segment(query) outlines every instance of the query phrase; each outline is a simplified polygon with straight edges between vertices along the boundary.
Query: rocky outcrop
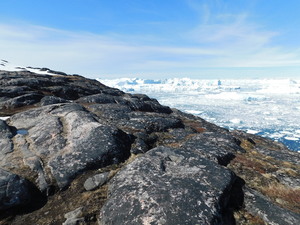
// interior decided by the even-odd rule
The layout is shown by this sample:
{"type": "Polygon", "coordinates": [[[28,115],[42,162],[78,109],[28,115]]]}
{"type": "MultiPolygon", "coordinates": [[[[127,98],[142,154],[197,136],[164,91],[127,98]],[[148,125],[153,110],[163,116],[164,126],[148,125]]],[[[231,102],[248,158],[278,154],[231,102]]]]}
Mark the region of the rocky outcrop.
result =
{"type": "Polygon", "coordinates": [[[158,147],[149,151],[127,166],[114,177],[110,182],[108,200],[102,208],[100,216],[101,224],[182,224],[234,224],[232,212],[230,214],[230,192],[236,177],[231,171],[206,158],[200,151],[188,151],[185,149],[175,149],[163,147],[158,147]]]}
{"type": "Polygon", "coordinates": [[[0,165],[4,168],[12,167],[21,169],[20,165],[24,164],[29,167],[28,173],[32,178],[37,177],[36,182],[41,191],[45,191],[49,187],[57,184],[59,188],[63,188],[69,184],[72,179],[81,172],[89,169],[103,167],[115,163],[120,163],[129,157],[130,151],[131,137],[117,128],[97,119],[80,105],[71,103],[69,104],[52,105],[30,110],[13,115],[10,119],[10,125],[18,130],[25,130],[26,134],[18,134],[13,139],[15,150],[10,154],[5,154],[0,165]],[[15,160],[12,166],[9,157],[19,157],[19,160],[15,160]]]}
{"type": "Polygon", "coordinates": [[[141,94],[128,94],[116,89],[110,88],[94,80],[58,73],[54,75],[39,75],[27,71],[15,72],[0,71],[0,115],[9,117],[0,121],[0,224],[184,224],[298,224],[300,209],[300,175],[299,154],[291,151],[281,144],[273,141],[239,131],[228,131],[202,119],[159,104],[156,100],[141,94]]]}

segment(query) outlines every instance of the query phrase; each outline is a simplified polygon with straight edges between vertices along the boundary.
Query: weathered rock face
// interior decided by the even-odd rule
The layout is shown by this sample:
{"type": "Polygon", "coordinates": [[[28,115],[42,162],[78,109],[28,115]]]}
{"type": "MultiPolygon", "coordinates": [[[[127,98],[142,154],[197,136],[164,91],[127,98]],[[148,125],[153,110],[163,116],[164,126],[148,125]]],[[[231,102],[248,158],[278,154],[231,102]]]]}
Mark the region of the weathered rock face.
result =
{"type": "Polygon", "coordinates": [[[207,122],[202,119],[159,104],[157,101],[141,94],[128,94],[105,86],[96,81],[77,76],[69,76],[62,73],[55,75],[40,75],[28,72],[12,72],[0,71],[0,116],[10,116],[9,120],[0,120],[0,224],[176,224],[298,224],[300,209],[300,177],[299,154],[290,151],[282,145],[273,141],[238,131],[230,131],[207,122]]]}
{"type": "Polygon", "coordinates": [[[129,157],[130,147],[130,137],[120,130],[115,127],[108,125],[94,117],[81,106],[76,104],[67,104],[63,105],[52,105],[30,110],[16,114],[10,118],[10,126],[15,128],[17,132],[21,130],[27,132],[24,134],[17,134],[12,140],[16,149],[10,154],[3,154],[0,164],[3,168],[18,170],[25,166],[29,166],[28,175],[30,174],[32,180],[37,177],[36,182],[41,191],[45,191],[50,186],[57,184],[59,188],[64,188],[76,175],[85,170],[92,168],[98,168],[115,163],[119,163],[129,157]],[[10,161],[11,156],[18,160],[10,161]]]}
{"type": "Polygon", "coordinates": [[[0,115],[11,115],[29,106],[36,106],[67,102],[71,100],[76,100],[80,103],[99,103],[103,104],[108,103],[115,103],[121,105],[126,105],[135,110],[153,112],[158,112],[171,113],[170,108],[161,105],[155,100],[143,95],[132,95],[126,94],[119,90],[107,87],[104,85],[94,80],[90,80],[79,76],[71,76],[57,75],[55,76],[34,74],[28,71],[20,72],[14,72],[0,71],[0,83],[1,87],[0,94],[0,115]]]}
{"type": "MultiPolygon", "coordinates": [[[[13,151],[13,144],[11,139],[14,135],[14,133],[12,130],[4,121],[0,120],[0,154],[1,155],[3,155],[13,151]]],[[[1,156],[0,156],[0,160],[2,159],[1,156]]]]}
{"type": "Polygon", "coordinates": [[[108,200],[101,211],[100,219],[102,224],[182,224],[234,224],[234,220],[232,215],[229,211],[229,204],[230,192],[236,177],[231,171],[221,166],[214,162],[203,157],[200,151],[187,151],[184,149],[174,149],[163,147],[159,147],[151,150],[127,166],[114,177],[110,183],[108,200]]]}

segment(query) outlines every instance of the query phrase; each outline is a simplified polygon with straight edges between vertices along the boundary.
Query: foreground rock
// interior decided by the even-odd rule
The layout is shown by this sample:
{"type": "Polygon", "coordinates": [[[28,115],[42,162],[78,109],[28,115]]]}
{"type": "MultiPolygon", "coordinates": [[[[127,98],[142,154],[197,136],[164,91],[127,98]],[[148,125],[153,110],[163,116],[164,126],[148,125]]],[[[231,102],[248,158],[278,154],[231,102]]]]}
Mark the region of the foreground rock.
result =
{"type": "Polygon", "coordinates": [[[96,81],[77,76],[70,76],[60,73],[51,76],[35,74],[27,71],[19,72],[10,72],[0,71],[0,116],[9,116],[0,121],[0,224],[186,224],[295,224],[299,222],[300,204],[300,154],[292,152],[279,143],[239,131],[229,131],[207,122],[202,119],[159,104],[156,100],[140,94],[129,94],[105,86],[96,81]]]}
{"type": "Polygon", "coordinates": [[[115,127],[108,125],[94,117],[81,106],[76,104],[68,104],[64,105],[53,105],[30,110],[12,116],[9,125],[17,129],[17,133],[22,130],[27,132],[23,134],[17,134],[13,139],[15,150],[9,154],[2,154],[0,165],[4,168],[14,168],[14,170],[23,170],[24,174],[26,170],[31,179],[37,178],[36,182],[41,191],[45,191],[49,186],[57,184],[59,188],[63,188],[70,183],[73,178],[82,171],[96,167],[102,167],[114,163],[119,163],[129,157],[130,151],[130,137],[120,130],[115,127]],[[14,161],[9,160],[14,157],[14,161]]]}
{"type": "Polygon", "coordinates": [[[193,151],[187,151],[184,149],[174,149],[162,147],[158,147],[148,152],[127,166],[114,177],[110,184],[108,200],[102,208],[100,216],[101,224],[163,224],[234,224],[234,219],[230,207],[231,190],[236,178],[236,177],[230,170],[218,165],[214,162],[202,157],[201,152],[193,151]]]}

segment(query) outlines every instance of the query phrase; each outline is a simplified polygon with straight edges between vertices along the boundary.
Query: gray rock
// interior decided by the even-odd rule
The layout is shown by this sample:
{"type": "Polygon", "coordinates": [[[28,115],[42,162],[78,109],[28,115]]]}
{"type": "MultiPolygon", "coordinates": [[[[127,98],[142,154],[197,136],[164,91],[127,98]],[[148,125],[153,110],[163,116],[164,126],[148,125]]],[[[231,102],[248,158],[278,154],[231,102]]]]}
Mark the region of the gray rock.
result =
{"type": "Polygon", "coordinates": [[[27,166],[37,175],[36,182],[37,185],[42,192],[46,192],[48,196],[47,192],[49,188],[49,184],[47,183],[47,179],[49,179],[44,170],[44,165],[41,158],[33,153],[29,148],[29,144],[26,141],[25,137],[22,135],[16,135],[15,138],[15,143],[17,143],[19,147],[20,152],[21,152],[24,165],[27,166]]]}
{"type": "Polygon", "coordinates": [[[181,147],[185,148],[189,150],[194,150],[201,151],[203,155],[207,158],[215,161],[222,165],[226,166],[235,156],[234,154],[237,152],[245,152],[245,150],[240,147],[238,140],[233,137],[229,134],[220,133],[212,132],[207,132],[198,134],[187,140],[181,147]]]}
{"type": "Polygon", "coordinates": [[[149,146],[147,145],[143,139],[139,138],[137,138],[133,144],[132,148],[131,149],[131,153],[136,154],[144,153],[148,151],[149,150],[149,146]]]}
{"type": "Polygon", "coordinates": [[[104,172],[106,173],[97,174],[89,178],[85,181],[84,186],[85,190],[90,191],[95,189],[101,186],[107,182],[108,180],[109,172],[104,172]]]}
{"type": "Polygon", "coordinates": [[[10,127],[8,126],[6,122],[0,119],[0,160],[2,159],[4,155],[13,151],[13,144],[11,138],[12,138],[14,134],[10,127]]]}
{"type": "Polygon", "coordinates": [[[160,105],[158,101],[154,99],[146,98],[145,95],[131,95],[127,94],[121,99],[120,97],[116,102],[122,105],[128,105],[132,110],[136,111],[151,112],[164,113],[168,114],[172,113],[172,111],[169,107],[160,105]]]}
{"type": "Polygon", "coordinates": [[[110,120],[110,122],[116,123],[121,120],[127,120],[129,119],[129,115],[128,114],[133,111],[131,110],[129,106],[116,104],[111,104],[107,103],[109,104],[94,104],[87,107],[88,109],[99,117],[101,118],[110,120]]]}
{"type": "Polygon", "coordinates": [[[2,88],[0,90],[0,94],[1,98],[3,96],[12,98],[15,97],[24,95],[30,93],[32,90],[26,86],[2,86],[2,88]]]}
{"type": "Polygon", "coordinates": [[[63,103],[70,102],[66,100],[65,99],[54,96],[46,96],[42,98],[40,102],[40,105],[43,106],[54,104],[63,103]]]}
{"type": "Polygon", "coordinates": [[[103,104],[112,103],[116,103],[115,101],[115,97],[107,94],[99,93],[101,94],[92,95],[83,97],[78,99],[76,102],[83,103],[98,103],[103,104]]]}
{"type": "Polygon", "coordinates": [[[42,98],[43,97],[41,94],[32,92],[34,93],[31,93],[20,96],[18,96],[3,102],[0,102],[0,108],[8,109],[12,109],[25,106],[32,105],[39,102],[42,98]]]}
{"type": "Polygon", "coordinates": [[[227,169],[211,161],[204,158],[196,151],[187,151],[184,149],[172,149],[163,147],[159,147],[149,151],[124,168],[113,178],[109,184],[109,193],[108,200],[100,211],[100,225],[113,224],[170,224],[234,224],[234,220],[231,213],[224,213],[224,210],[228,208],[229,200],[228,193],[235,180],[235,175],[227,169]]]}
{"type": "Polygon", "coordinates": [[[140,131],[148,133],[157,132],[163,132],[169,130],[167,129],[176,128],[181,128],[185,126],[181,123],[183,122],[177,118],[169,116],[164,114],[154,113],[133,112],[129,114],[128,114],[130,118],[129,120],[123,120],[118,123],[118,125],[124,127],[128,129],[129,128],[134,131],[136,132],[140,132],[140,131]]]}
{"type": "Polygon", "coordinates": [[[9,208],[27,204],[29,203],[31,196],[29,190],[29,183],[24,179],[17,175],[11,173],[0,168],[0,210],[4,210],[9,208]]]}
{"type": "Polygon", "coordinates": [[[84,218],[69,218],[71,219],[67,219],[63,224],[64,225],[82,225],[86,224],[84,218]]]}
{"type": "MultiPolygon", "coordinates": [[[[94,168],[98,168],[123,161],[129,157],[130,153],[131,140],[129,136],[117,128],[95,118],[93,114],[87,111],[81,106],[77,104],[55,104],[34,109],[13,115],[10,119],[10,125],[18,129],[24,129],[28,131],[27,135],[21,137],[15,138],[15,147],[21,151],[11,152],[11,155],[23,153],[19,161],[9,163],[15,163],[14,167],[18,167],[24,163],[30,167],[33,171],[31,179],[37,175],[37,185],[43,192],[48,186],[57,184],[60,188],[66,187],[76,175],[88,169],[94,168]],[[46,181],[49,185],[44,185],[46,181]]],[[[0,164],[5,168],[7,160],[3,160],[0,164]]],[[[10,158],[10,154],[3,157],[10,158]]]]}
{"type": "Polygon", "coordinates": [[[72,211],[65,214],[64,217],[67,219],[75,218],[79,218],[83,216],[83,207],[80,207],[72,211]]]}
{"type": "Polygon", "coordinates": [[[300,215],[298,214],[282,208],[278,206],[271,202],[268,198],[264,196],[260,193],[256,191],[249,188],[245,188],[245,207],[247,211],[254,215],[258,216],[264,220],[267,224],[278,225],[292,225],[299,224],[300,220],[300,215]]]}
{"type": "Polygon", "coordinates": [[[97,94],[100,92],[106,93],[105,92],[117,95],[123,94],[120,90],[109,88],[95,80],[87,79],[80,76],[69,76],[60,73],[59,76],[52,76],[35,74],[27,71],[15,72],[0,71],[0,115],[13,115],[20,107],[36,105],[41,101],[41,105],[47,105],[53,102],[57,103],[62,102],[62,99],[68,100],[75,100],[85,96],[97,94]],[[46,96],[50,96],[50,98],[42,99],[46,96]],[[61,99],[54,99],[53,97],[57,97],[61,99]]]}
{"type": "Polygon", "coordinates": [[[67,219],[66,220],[63,224],[64,225],[74,225],[85,224],[83,214],[83,207],[80,207],[78,208],[73,211],[67,213],[63,216],[67,219]]]}
{"type": "MultiPolygon", "coordinates": [[[[16,72],[0,71],[0,116],[13,115],[6,121],[0,121],[0,210],[4,210],[4,223],[11,218],[13,224],[20,224],[23,220],[27,224],[62,224],[63,212],[68,211],[71,206],[87,200],[87,206],[65,214],[65,224],[87,224],[95,222],[97,209],[106,201],[100,213],[100,224],[173,224],[235,224],[232,210],[246,206],[245,212],[260,216],[269,224],[298,224],[299,215],[279,207],[261,194],[250,189],[245,189],[246,197],[241,189],[245,182],[232,173],[226,166],[236,157],[230,166],[237,173],[249,180],[247,167],[243,165],[241,142],[250,158],[252,151],[258,153],[252,157],[267,156],[273,158],[271,167],[263,183],[268,183],[268,176],[291,188],[298,188],[300,180],[298,168],[299,154],[291,152],[281,144],[237,131],[228,131],[195,116],[162,105],[156,100],[142,94],[127,94],[119,90],[107,87],[99,82],[75,75],[71,76],[58,72],[56,76],[34,74],[28,71],[16,72]],[[88,179],[82,184],[82,175],[87,171],[95,170],[113,164],[118,164],[118,168],[123,167],[112,180],[108,180],[108,173],[98,174],[88,179]],[[106,182],[108,182],[109,192],[107,201],[95,192],[82,192],[83,186],[87,190],[93,190],[106,182]],[[136,154],[145,153],[126,166],[119,164],[129,157],[131,153],[136,154]],[[66,199],[71,199],[66,205],[53,205],[66,199]],[[47,194],[55,195],[47,202],[47,194]],[[73,185],[67,188],[75,178],[73,185]],[[64,188],[64,192],[55,192],[64,188]],[[73,200],[74,193],[79,194],[73,200]],[[57,219],[52,217],[58,213],[57,219]],[[16,213],[23,214],[16,217],[16,213]],[[32,181],[38,189],[28,180],[32,181]],[[17,211],[13,208],[18,206],[17,211]],[[48,217],[45,221],[43,216],[48,217]]],[[[115,169],[116,165],[104,169],[115,169]]],[[[41,71],[51,71],[44,67],[41,71]]]]}
{"type": "Polygon", "coordinates": [[[164,113],[170,114],[172,111],[169,107],[163,106],[155,99],[150,99],[148,96],[139,94],[134,95],[126,94],[119,90],[107,87],[95,80],[91,80],[80,76],[69,76],[63,73],[59,73],[58,76],[40,75],[26,71],[16,72],[0,72],[0,115],[12,115],[22,107],[42,105],[42,106],[66,102],[69,100],[76,100],[76,102],[84,104],[110,104],[115,103],[124,106],[128,106],[131,110],[138,111],[164,113]]]}

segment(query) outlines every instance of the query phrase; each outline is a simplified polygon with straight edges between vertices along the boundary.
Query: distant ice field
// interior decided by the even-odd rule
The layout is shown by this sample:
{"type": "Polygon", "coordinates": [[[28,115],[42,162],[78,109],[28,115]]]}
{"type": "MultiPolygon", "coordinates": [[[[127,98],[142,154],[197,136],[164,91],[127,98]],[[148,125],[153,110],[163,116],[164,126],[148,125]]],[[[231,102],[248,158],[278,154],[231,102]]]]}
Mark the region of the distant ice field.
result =
{"type": "Polygon", "coordinates": [[[158,100],[162,104],[199,116],[208,121],[229,129],[238,129],[243,130],[249,133],[256,134],[282,142],[293,151],[300,151],[300,80],[284,79],[262,79],[240,80],[200,80],[185,78],[177,78],[161,80],[152,80],[123,78],[121,79],[107,80],[97,79],[101,82],[109,86],[115,87],[127,92],[134,93],[143,93],[158,100]]]}

